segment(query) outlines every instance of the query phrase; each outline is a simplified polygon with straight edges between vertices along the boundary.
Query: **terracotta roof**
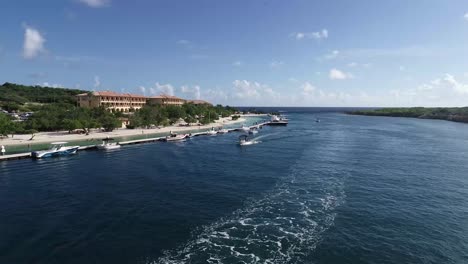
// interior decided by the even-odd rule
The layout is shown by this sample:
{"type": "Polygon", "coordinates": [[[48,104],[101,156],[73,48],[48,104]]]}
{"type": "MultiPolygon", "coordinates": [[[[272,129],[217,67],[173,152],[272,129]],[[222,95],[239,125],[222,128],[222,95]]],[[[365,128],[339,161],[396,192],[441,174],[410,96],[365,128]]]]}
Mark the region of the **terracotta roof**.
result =
{"type": "Polygon", "coordinates": [[[122,97],[130,97],[141,98],[145,98],[145,96],[141,95],[132,94],[128,93],[119,93],[112,91],[96,91],[91,93],[96,96],[105,96],[122,97]]]}
{"type": "Polygon", "coordinates": [[[184,99],[174,96],[170,95],[162,94],[158,96],[153,96],[149,98],[162,99],[175,99],[182,100],[186,101],[184,99]]]}

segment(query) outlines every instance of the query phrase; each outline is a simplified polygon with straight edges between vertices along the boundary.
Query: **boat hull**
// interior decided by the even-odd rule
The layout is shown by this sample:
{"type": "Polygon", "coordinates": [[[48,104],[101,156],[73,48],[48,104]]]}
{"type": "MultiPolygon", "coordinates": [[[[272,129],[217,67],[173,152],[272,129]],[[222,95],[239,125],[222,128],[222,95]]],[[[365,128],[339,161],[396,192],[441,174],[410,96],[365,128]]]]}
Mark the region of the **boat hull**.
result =
{"type": "Polygon", "coordinates": [[[53,151],[38,151],[32,152],[32,157],[36,159],[49,158],[49,157],[66,156],[76,154],[77,151],[79,147],[77,146],[75,147],[71,147],[66,149],[53,151]]]}
{"type": "Polygon", "coordinates": [[[278,122],[270,122],[269,125],[272,126],[287,126],[288,124],[288,122],[280,121],[278,122]]]}
{"type": "Polygon", "coordinates": [[[118,149],[122,146],[118,145],[97,145],[96,147],[100,150],[109,150],[118,149]]]}

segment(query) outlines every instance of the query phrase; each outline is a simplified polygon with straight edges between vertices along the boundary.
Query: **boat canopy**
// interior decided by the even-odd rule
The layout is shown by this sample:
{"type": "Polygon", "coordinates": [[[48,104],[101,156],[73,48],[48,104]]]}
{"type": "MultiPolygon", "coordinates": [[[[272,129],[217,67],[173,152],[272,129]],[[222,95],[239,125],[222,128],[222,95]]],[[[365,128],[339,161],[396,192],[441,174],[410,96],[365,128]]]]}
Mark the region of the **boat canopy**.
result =
{"type": "Polygon", "coordinates": [[[63,145],[69,143],[67,142],[53,142],[49,144],[53,145],[63,145]]]}
{"type": "Polygon", "coordinates": [[[245,140],[249,137],[246,135],[243,135],[239,136],[239,139],[241,140],[244,139],[245,140]]]}

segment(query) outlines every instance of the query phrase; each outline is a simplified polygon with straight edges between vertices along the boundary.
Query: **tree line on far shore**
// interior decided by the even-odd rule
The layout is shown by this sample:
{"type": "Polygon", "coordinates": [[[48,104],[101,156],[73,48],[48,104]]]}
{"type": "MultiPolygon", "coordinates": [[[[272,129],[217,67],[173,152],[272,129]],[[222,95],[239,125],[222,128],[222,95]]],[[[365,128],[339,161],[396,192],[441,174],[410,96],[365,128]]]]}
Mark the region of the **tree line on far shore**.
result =
{"type": "Polygon", "coordinates": [[[435,108],[415,107],[409,108],[386,108],[374,109],[360,110],[349,112],[348,114],[358,115],[379,116],[402,117],[407,117],[427,119],[436,119],[452,121],[459,122],[468,123],[468,107],[457,107],[447,108],[439,107],[435,108]]]}

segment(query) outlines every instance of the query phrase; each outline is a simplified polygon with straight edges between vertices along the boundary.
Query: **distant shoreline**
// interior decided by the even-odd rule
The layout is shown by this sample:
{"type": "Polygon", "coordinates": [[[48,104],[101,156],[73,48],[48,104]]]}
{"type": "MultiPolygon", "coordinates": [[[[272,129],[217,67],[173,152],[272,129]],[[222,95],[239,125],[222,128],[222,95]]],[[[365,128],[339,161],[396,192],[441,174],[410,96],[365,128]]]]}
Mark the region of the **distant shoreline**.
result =
{"type": "Polygon", "coordinates": [[[463,123],[468,123],[468,107],[452,108],[433,108],[415,107],[410,108],[384,108],[368,110],[359,110],[346,112],[346,114],[354,115],[373,116],[400,117],[410,118],[427,119],[443,120],[447,121],[463,123]]]}

